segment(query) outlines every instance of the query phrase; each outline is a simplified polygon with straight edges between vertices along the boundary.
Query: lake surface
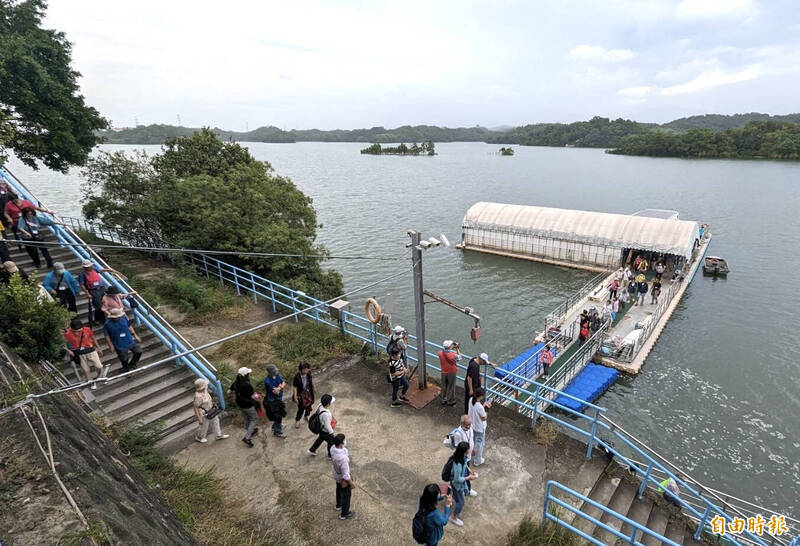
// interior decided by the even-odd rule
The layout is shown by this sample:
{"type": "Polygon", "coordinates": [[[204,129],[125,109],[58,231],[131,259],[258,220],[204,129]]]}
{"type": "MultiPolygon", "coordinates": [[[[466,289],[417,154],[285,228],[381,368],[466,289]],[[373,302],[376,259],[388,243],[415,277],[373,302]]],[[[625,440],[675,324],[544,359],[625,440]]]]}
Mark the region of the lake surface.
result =
{"type": "MultiPolygon", "coordinates": [[[[411,227],[430,237],[443,231],[453,243],[460,241],[460,225],[467,208],[479,200],[623,213],[649,208],[678,209],[682,218],[709,223],[713,236],[710,253],[726,257],[733,271],[727,279],[695,277],[638,377],[622,377],[598,403],[608,408],[609,417],[709,485],[796,516],[800,491],[800,353],[796,337],[800,331],[800,292],[795,274],[800,268],[800,164],[787,162],[660,159],[607,155],[600,150],[533,147],[517,147],[514,158],[494,155],[498,147],[479,143],[437,144],[437,157],[362,156],[359,144],[339,143],[247,144],[255,158],[269,161],[279,174],[288,176],[313,199],[322,227],[319,238],[335,254],[405,257],[405,261],[331,261],[342,274],[349,290],[410,266],[406,230],[411,227]]],[[[439,342],[447,338],[460,340],[466,353],[485,351],[499,363],[529,347],[546,314],[593,275],[585,272],[475,253],[463,253],[451,247],[431,250],[424,255],[425,287],[455,302],[472,307],[482,317],[483,336],[477,344],[469,342],[470,319],[437,303],[426,306],[428,339],[439,342]]],[[[67,214],[78,215],[81,178],[78,171],[67,175],[31,171],[12,161],[10,167],[50,206],[67,214]]],[[[411,274],[351,299],[353,311],[362,310],[366,296],[394,295],[393,321],[414,330],[411,274]]],[[[107,150],[143,148],[154,154],[158,146],[105,146],[107,150]]]]}

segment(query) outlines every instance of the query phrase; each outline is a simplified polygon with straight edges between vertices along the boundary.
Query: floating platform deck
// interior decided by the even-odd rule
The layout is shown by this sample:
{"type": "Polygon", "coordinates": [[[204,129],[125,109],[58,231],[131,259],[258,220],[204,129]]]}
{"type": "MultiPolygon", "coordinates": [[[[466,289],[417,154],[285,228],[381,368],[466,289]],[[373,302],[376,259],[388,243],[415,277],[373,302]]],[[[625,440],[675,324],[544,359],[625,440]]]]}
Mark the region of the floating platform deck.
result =
{"type": "MultiPolygon", "coordinates": [[[[620,373],[615,369],[590,362],[570,383],[563,392],[569,394],[589,403],[593,402],[611,386],[616,380],[620,373]]],[[[580,402],[562,395],[558,395],[553,402],[567,407],[576,411],[582,411],[588,406],[580,402]]]]}
{"type": "MultiPolygon", "coordinates": [[[[531,381],[535,380],[538,376],[541,370],[541,366],[538,357],[534,356],[544,347],[544,343],[540,342],[495,369],[494,376],[516,386],[524,386],[528,382],[516,377],[509,377],[509,372],[522,376],[531,381]]],[[[557,351],[552,349],[554,360],[558,355],[557,351]]]]}

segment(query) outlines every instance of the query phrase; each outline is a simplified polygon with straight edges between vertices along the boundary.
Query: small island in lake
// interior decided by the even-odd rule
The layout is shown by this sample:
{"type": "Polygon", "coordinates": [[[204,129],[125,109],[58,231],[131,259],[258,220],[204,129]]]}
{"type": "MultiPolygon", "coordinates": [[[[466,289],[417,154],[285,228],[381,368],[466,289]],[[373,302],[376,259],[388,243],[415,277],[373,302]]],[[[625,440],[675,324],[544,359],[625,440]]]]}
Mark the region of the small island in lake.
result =
{"type": "Polygon", "coordinates": [[[410,147],[403,143],[396,147],[382,147],[379,143],[375,143],[368,147],[361,150],[361,154],[376,155],[389,155],[418,156],[423,155],[432,156],[436,155],[433,141],[427,141],[419,145],[415,143],[410,147]]]}
{"type": "Polygon", "coordinates": [[[514,152],[513,148],[509,147],[508,148],[504,147],[501,147],[499,151],[500,155],[503,156],[513,156],[514,152]]]}

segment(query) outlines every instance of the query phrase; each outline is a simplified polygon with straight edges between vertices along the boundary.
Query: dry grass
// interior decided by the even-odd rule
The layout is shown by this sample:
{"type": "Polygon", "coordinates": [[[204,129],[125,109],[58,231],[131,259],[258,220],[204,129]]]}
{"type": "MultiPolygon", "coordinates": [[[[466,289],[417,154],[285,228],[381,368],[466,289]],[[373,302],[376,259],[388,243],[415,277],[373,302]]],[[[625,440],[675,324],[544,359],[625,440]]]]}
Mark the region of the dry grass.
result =
{"type": "Polygon", "coordinates": [[[528,514],[520,523],[517,528],[508,535],[507,546],[577,546],[583,543],[582,539],[578,535],[574,534],[562,526],[549,522],[543,527],[540,522],[540,518],[535,518],[528,514]]]}
{"type": "Polygon", "coordinates": [[[541,419],[537,424],[533,434],[535,441],[541,445],[549,446],[553,444],[559,435],[559,432],[555,425],[549,420],[541,419]]]}

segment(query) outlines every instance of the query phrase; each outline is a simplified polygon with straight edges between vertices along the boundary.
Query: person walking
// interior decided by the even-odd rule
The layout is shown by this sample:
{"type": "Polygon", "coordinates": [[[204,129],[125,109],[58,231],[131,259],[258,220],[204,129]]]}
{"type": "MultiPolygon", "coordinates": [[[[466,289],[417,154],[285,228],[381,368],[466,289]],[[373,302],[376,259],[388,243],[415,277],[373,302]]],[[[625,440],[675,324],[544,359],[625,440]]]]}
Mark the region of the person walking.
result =
{"type": "Polygon", "coordinates": [[[390,334],[386,349],[387,351],[387,355],[391,356],[394,348],[399,349],[403,363],[407,368],[408,332],[400,325],[396,325],[393,330],[392,334],[390,334]]]}
{"type": "MultiPolygon", "coordinates": [[[[474,432],[472,428],[472,421],[469,415],[462,415],[460,419],[460,426],[453,434],[452,442],[456,447],[460,442],[465,442],[469,445],[469,449],[465,455],[465,465],[469,465],[470,460],[475,456],[476,452],[474,442],[474,432]]],[[[467,487],[469,496],[476,496],[479,494],[471,487],[471,483],[467,483],[467,487]]]]}
{"type": "MultiPolygon", "coordinates": [[[[11,193],[8,200],[5,204],[3,210],[4,216],[9,227],[14,235],[15,239],[20,240],[19,227],[19,219],[22,217],[24,209],[29,208],[35,211],[49,213],[50,211],[46,209],[37,207],[31,202],[21,198],[16,194],[11,193]]],[[[21,251],[22,246],[18,245],[21,251]]]]}
{"type": "Polygon", "coordinates": [[[619,282],[615,279],[614,278],[608,286],[609,290],[609,298],[612,299],[617,296],[617,292],[619,288],[619,282]]]}
{"type": "Polygon", "coordinates": [[[388,364],[389,370],[389,375],[392,385],[392,398],[391,407],[401,407],[403,402],[410,402],[406,395],[409,388],[409,383],[406,376],[407,370],[403,361],[401,352],[399,348],[395,347],[392,351],[388,364]],[[399,398],[398,402],[398,393],[400,393],[399,398]]]}
{"type": "Polygon", "coordinates": [[[13,261],[9,260],[2,263],[2,268],[0,271],[0,284],[4,285],[8,285],[12,276],[15,274],[19,275],[23,281],[28,281],[29,277],[25,271],[17,266],[13,261]]]}
{"type": "Polygon", "coordinates": [[[82,261],[82,270],[78,277],[78,284],[81,291],[88,300],[88,304],[87,319],[90,326],[96,322],[101,323],[105,320],[105,315],[102,310],[102,300],[106,290],[107,284],[105,280],[101,277],[101,273],[114,273],[119,274],[115,270],[111,269],[97,267],[89,260],[82,261]]]}
{"type": "Polygon", "coordinates": [[[662,282],[660,277],[656,277],[653,281],[650,289],[651,297],[651,304],[658,304],[658,299],[660,295],[662,286],[662,282]]]}
{"type": "MultiPolygon", "coordinates": [[[[92,381],[91,367],[98,369],[95,379],[105,378],[110,367],[109,365],[103,366],[101,360],[102,354],[102,350],[96,343],[94,335],[90,327],[84,326],[79,318],[73,318],[70,322],[70,327],[64,333],[67,354],[72,358],[74,362],[78,363],[84,372],[87,381],[92,381]]],[[[97,383],[93,382],[89,388],[93,390],[97,388],[97,383]]]]}
{"type": "Polygon", "coordinates": [[[456,404],[455,395],[455,389],[457,373],[457,362],[461,360],[460,346],[452,340],[445,340],[443,343],[443,350],[438,351],[438,357],[440,361],[441,377],[442,381],[441,400],[442,405],[454,406],[456,404]]]}
{"type": "Polygon", "coordinates": [[[344,434],[337,434],[333,439],[333,445],[330,449],[330,456],[333,469],[332,473],[336,484],[336,509],[340,510],[339,520],[347,520],[355,518],[355,512],[350,509],[352,495],[352,491],[355,486],[353,479],[350,472],[349,461],[349,453],[346,447],[346,439],[344,434]]]}
{"type": "Polygon", "coordinates": [[[114,309],[109,315],[104,325],[105,340],[110,351],[115,351],[122,365],[123,373],[135,368],[142,354],[142,350],[140,345],[141,339],[127,319],[121,309],[114,309]]]}
{"type": "Polygon", "coordinates": [[[244,418],[245,435],[241,440],[250,448],[255,447],[251,439],[258,431],[257,423],[258,421],[256,394],[254,389],[250,382],[249,377],[252,370],[246,367],[239,367],[236,378],[230,387],[228,393],[235,394],[235,401],[236,405],[240,410],[244,418]]]}
{"type": "Polygon", "coordinates": [[[641,274],[637,276],[636,298],[636,305],[643,306],[645,298],[649,288],[644,275],[641,274]]]}
{"type": "Polygon", "coordinates": [[[121,310],[124,314],[125,309],[123,301],[137,294],[136,290],[125,294],[122,294],[116,286],[112,285],[107,288],[104,295],[102,296],[101,305],[101,311],[108,317],[112,310],[117,309],[121,310]]]}
{"type": "Polygon", "coordinates": [[[484,389],[479,387],[475,391],[474,396],[470,399],[469,415],[472,425],[474,444],[474,457],[473,462],[474,466],[478,466],[484,463],[483,453],[485,444],[485,438],[487,422],[487,414],[486,409],[491,407],[491,401],[484,401],[485,393],[484,389]]]}
{"type": "Polygon", "coordinates": [[[304,362],[299,365],[298,371],[294,377],[292,387],[292,398],[298,407],[295,419],[295,428],[299,428],[301,417],[307,422],[315,399],[313,383],[310,364],[304,362]]]}
{"type": "Polygon", "coordinates": [[[655,269],[655,278],[661,280],[662,276],[666,269],[666,266],[663,260],[661,260],[656,264],[655,269]]]}
{"type": "Polygon", "coordinates": [[[273,436],[281,438],[286,438],[282,426],[282,420],[286,415],[285,405],[283,401],[283,393],[285,386],[285,382],[279,373],[278,368],[271,364],[266,367],[267,375],[264,380],[264,384],[266,394],[264,402],[267,417],[272,423],[272,428],[273,436]]]}
{"type": "Polygon", "coordinates": [[[80,292],[80,288],[78,282],[70,272],[65,270],[63,263],[59,262],[52,263],[52,270],[47,274],[41,284],[60,304],[71,312],[77,313],[77,308],[76,297],[80,292]]]}
{"type": "Polygon", "coordinates": [[[611,304],[612,305],[611,314],[612,322],[616,322],[618,313],[620,308],[620,302],[619,298],[615,296],[612,301],[611,304]]]}
{"type": "Polygon", "coordinates": [[[422,521],[424,536],[420,537],[426,546],[437,546],[444,536],[444,528],[449,520],[453,499],[452,494],[442,497],[439,485],[433,483],[427,485],[424,489],[419,501],[417,515],[422,517],[422,521]],[[444,510],[443,512],[438,509],[438,503],[444,499],[444,510]]]}
{"type": "Polygon", "coordinates": [[[37,244],[44,241],[44,237],[42,233],[42,227],[56,224],[60,224],[46,217],[37,217],[34,209],[26,206],[23,211],[17,222],[18,234],[25,245],[25,249],[32,261],[36,269],[40,269],[41,265],[39,253],[44,257],[48,268],[53,268],[53,262],[49,252],[46,246],[37,244]]]}
{"type": "Polygon", "coordinates": [[[462,441],[458,444],[452,457],[453,457],[450,485],[452,490],[453,500],[452,523],[458,526],[463,526],[463,522],[459,517],[463,509],[465,501],[465,497],[470,490],[468,484],[478,476],[470,471],[467,462],[467,454],[470,450],[470,444],[462,441]]]}
{"type": "Polygon", "coordinates": [[[639,257],[641,258],[639,262],[636,266],[636,272],[641,274],[645,274],[648,270],[649,266],[648,260],[643,257],[639,257]]]}
{"type": "Polygon", "coordinates": [[[215,404],[208,390],[208,380],[201,378],[194,380],[195,392],[193,406],[194,413],[199,425],[198,433],[195,436],[195,440],[200,443],[207,443],[207,433],[210,424],[213,428],[216,439],[219,440],[230,438],[228,434],[223,434],[221,429],[219,416],[220,410],[215,404]]]}
{"type": "Polygon", "coordinates": [[[549,377],[549,369],[553,362],[553,356],[550,345],[546,344],[540,355],[539,360],[542,366],[542,373],[545,377],[549,377]]]}
{"type": "MultiPolygon", "coordinates": [[[[335,398],[329,394],[322,395],[321,401],[315,413],[318,414],[318,418],[320,423],[320,430],[317,437],[312,445],[307,451],[308,455],[316,456],[316,451],[323,442],[327,443],[327,449],[328,457],[331,458],[331,450],[334,440],[333,431],[334,433],[333,418],[331,409],[331,405],[335,402],[335,398]]],[[[311,428],[311,421],[308,426],[311,428]]]]}
{"type": "Polygon", "coordinates": [[[481,375],[480,366],[491,365],[488,354],[484,352],[477,357],[473,357],[468,363],[465,379],[465,389],[464,414],[467,414],[469,409],[469,401],[477,389],[481,387],[481,375]]]}

